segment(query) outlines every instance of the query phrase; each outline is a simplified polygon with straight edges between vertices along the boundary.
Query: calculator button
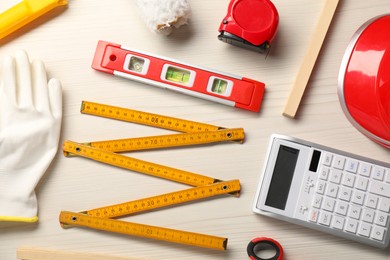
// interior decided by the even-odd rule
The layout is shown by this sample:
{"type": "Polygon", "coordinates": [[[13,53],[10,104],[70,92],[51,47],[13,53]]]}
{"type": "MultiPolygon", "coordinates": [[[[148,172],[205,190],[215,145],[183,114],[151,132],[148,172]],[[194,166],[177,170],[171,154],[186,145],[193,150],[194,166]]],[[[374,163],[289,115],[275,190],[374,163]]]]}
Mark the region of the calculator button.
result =
{"type": "Polygon", "coordinates": [[[365,196],[365,193],[364,193],[360,191],[354,191],[354,193],[353,193],[351,201],[357,204],[362,205],[363,205],[364,200],[365,196]]]}
{"type": "Polygon", "coordinates": [[[386,214],[382,212],[378,211],[375,218],[375,224],[385,227],[387,224],[388,218],[388,214],[386,214]]]}
{"type": "Polygon", "coordinates": [[[341,170],[344,168],[345,162],[345,158],[341,156],[337,155],[336,155],[333,162],[333,167],[341,170]]]}
{"type": "Polygon", "coordinates": [[[375,195],[369,194],[365,203],[365,206],[370,207],[368,208],[376,209],[376,208],[378,204],[379,197],[375,195]]]}
{"type": "Polygon", "coordinates": [[[319,181],[317,184],[317,193],[320,194],[324,194],[326,186],[326,183],[323,181],[319,181]]]}
{"type": "Polygon", "coordinates": [[[348,209],[349,206],[348,203],[342,201],[338,201],[336,204],[335,212],[341,215],[346,216],[348,209]]]}
{"type": "Polygon", "coordinates": [[[359,176],[357,179],[356,184],[355,182],[355,187],[360,190],[365,191],[366,191],[368,186],[369,180],[368,178],[362,177],[359,176]]]}
{"type": "Polygon", "coordinates": [[[333,198],[336,198],[338,193],[339,186],[335,184],[331,183],[327,186],[326,193],[326,195],[333,198]]]}
{"type": "Polygon", "coordinates": [[[384,212],[385,212],[389,213],[390,211],[390,199],[385,198],[381,198],[379,204],[378,209],[384,212]]]}
{"type": "Polygon", "coordinates": [[[342,230],[344,226],[345,220],[343,217],[338,216],[334,216],[332,223],[332,226],[333,228],[342,230]]]}
{"type": "Polygon", "coordinates": [[[376,240],[382,241],[384,238],[385,233],[385,229],[381,227],[377,226],[374,226],[373,230],[371,234],[371,238],[375,239],[376,240]]]}
{"type": "Polygon", "coordinates": [[[324,225],[329,226],[331,221],[332,216],[331,213],[325,212],[320,212],[318,223],[324,225]]]}
{"type": "Polygon", "coordinates": [[[333,156],[333,154],[326,152],[325,152],[322,163],[323,165],[330,166],[332,162],[333,156]]]}
{"type": "Polygon", "coordinates": [[[388,169],[386,169],[385,180],[387,183],[390,183],[390,170],[388,169]]]}
{"type": "Polygon", "coordinates": [[[324,166],[322,168],[321,166],[320,175],[320,179],[325,180],[325,182],[328,178],[329,172],[329,168],[324,166]]]}
{"type": "Polygon", "coordinates": [[[385,171],[385,169],[384,168],[379,166],[375,166],[373,170],[373,174],[372,178],[377,180],[382,181],[384,177],[385,171]]]}
{"type": "Polygon", "coordinates": [[[353,219],[348,219],[345,227],[345,231],[352,233],[356,233],[358,225],[358,221],[353,219]]]}
{"type": "Polygon", "coordinates": [[[360,219],[361,212],[361,208],[357,206],[353,205],[350,208],[348,215],[350,217],[354,219],[360,219]]]}
{"type": "Polygon", "coordinates": [[[321,206],[322,200],[322,196],[316,195],[315,195],[312,205],[314,208],[320,208],[321,206]]]}
{"type": "Polygon", "coordinates": [[[349,158],[347,161],[345,170],[352,173],[356,173],[357,171],[358,165],[358,161],[353,159],[349,158]]]}
{"type": "Polygon", "coordinates": [[[386,183],[373,180],[372,181],[369,190],[372,193],[386,197],[390,198],[390,184],[386,184],[386,183]]]}
{"type": "Polygon", "coordinates": [[[355,175],[354,175],[350,173],[345,173],[342,179],[342,184],[349,187],[353,187],[354,185],[355,179],[355,175]]]}
{"type": "Polygon", "coordinates": [[[366,177],[370,177],[371,171],[372,166],[370,164],[362,162],[360,165],[358,172],[361,175],[366,177]]]}
{"type": "Polygon", "coordinates": [[[334,183],[339,184],[341,180],[342,176],[342,171],[340,170],[335,169],[331,169],[330,174],[330,178],[329,180],[334,183]]]}
{"type": "Polygon", "coordinates": [[[358,234],[362,236],[369,237],[370,235],[371,227],[372,226],[366,223],[361,223],[361,225],[360,225],[358,230],[358,234]]]}
{"type": "Polygon", "coordinates": [[[365,208],[363,211],[362,218],[362,220],[369,223],[373,223],[374,219],[375,212],[373,211],[375,210],[365,208]]]}
{"type": "Polygon", "coordinates": [[[319,214],[319,211],[317,210],[311,210],[310,214],[309,215],[309,221],[313,222],[317,222],[319,214]]]}
{"type": "Polygon", "coordinates": [[[346,201],[350,201],[350,200],[352,193],[352,189],[344,187],[343,186],[339,194],[339,198],[342,200],[346,201]]]}
{"type": "Polygon", "coordinates": [[[335,203],[336,201],[333,199],[326,197],[324,200],[322,207],[322,209],[326,210],[327,211],[333,212],[334,211],[335,203]]]}

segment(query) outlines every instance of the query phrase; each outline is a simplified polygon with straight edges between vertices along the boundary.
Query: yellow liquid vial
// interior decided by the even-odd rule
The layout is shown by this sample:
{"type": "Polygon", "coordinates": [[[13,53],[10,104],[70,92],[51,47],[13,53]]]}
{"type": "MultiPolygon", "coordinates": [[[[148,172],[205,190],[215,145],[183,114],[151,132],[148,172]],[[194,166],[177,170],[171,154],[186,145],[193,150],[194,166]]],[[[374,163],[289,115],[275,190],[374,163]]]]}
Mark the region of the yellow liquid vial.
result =
{"type": "Polygon", "coordinates": [[[225,94],[226,90],[227,90],[228,82],[224,80],[220,79],[215,79],[212,86],[211,91],[215,93],[221,94],[225,94]]]}
{"type": "Polygon", "coordinates": [[[190,82],[190,78],[191,74],[190,71],[174,67],[168,67],[165,77],[165,79],[170,81],[179,83],[183,84],[187,84],[190,82]]]}

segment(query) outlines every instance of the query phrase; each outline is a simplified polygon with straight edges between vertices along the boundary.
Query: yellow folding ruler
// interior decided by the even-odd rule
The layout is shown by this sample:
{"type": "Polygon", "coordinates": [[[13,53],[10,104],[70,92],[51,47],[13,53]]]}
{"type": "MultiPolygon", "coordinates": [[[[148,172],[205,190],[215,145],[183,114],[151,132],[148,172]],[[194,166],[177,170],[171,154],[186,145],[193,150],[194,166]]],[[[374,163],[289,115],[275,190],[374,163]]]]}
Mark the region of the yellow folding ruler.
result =
{"type": "Polygon", "coordinates": [[[214,249],[225,250],[227,246],[227,238],[208,235],[141,224],[113,219],[119,217],[179,204],[208,198],[225,194],[231,194],[238,197],[240,190],[240,180],[223,181],[210,177],[158,164],[126,156],[118,153],[140,150],[183,146],[212,143],[227,141],[243,142],[245,137],[243,128],[229,129],[202,123],[154,114],[96,103],[83,101],[81,107],[81,113],[157,127],[178,131],[183,133],[175,134],[82,143],[65,141],[63,145],[63,151],[66,156],[79,156],[118,167],[166,179],[193,186],[192,188],[127,202],[84,211],[79,213],[66,211],[61,211],[59,219],[62,227],[79,226],[106,231],[155,239],[214,249]]]}

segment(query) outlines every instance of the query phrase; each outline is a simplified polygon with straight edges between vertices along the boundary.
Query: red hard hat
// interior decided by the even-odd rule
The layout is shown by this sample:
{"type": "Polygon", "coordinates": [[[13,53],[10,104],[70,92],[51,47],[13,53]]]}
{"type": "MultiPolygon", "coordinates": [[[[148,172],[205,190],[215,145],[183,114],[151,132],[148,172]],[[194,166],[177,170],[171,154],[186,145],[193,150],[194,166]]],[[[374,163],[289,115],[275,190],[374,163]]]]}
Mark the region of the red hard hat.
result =
{"type": "Polygon", "coordinates": [[[361,132],[376,142],[390,149],[390,15],[382,15],[382,16],[371,19],[360,27],[353,37],[347,49],[342,62],[339,75],[338,86],[340,103],[349,121],[361,132]]]}

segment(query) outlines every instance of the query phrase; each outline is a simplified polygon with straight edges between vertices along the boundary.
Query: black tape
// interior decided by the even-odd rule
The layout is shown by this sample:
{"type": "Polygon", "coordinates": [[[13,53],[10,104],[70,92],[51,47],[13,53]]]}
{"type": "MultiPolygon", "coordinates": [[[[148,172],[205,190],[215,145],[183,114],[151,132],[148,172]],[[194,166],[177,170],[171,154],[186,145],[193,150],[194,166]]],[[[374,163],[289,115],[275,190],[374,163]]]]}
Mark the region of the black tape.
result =
{"type": "Polygon", "coordinates": [[[249,257],[253,260],[282,260],[283,256],[283,249],[281,245],[275,240],[274,240],[270,238],[262,237],[260,238],[256,238],[250,241],[250,242],[247,247],[247,252],[249,257]],[[257,252],[264,250],[269,247],[270,246],[275,249],[275,254],[273,257],[264,259],[256,255],[256,251],[257,252]]]}

